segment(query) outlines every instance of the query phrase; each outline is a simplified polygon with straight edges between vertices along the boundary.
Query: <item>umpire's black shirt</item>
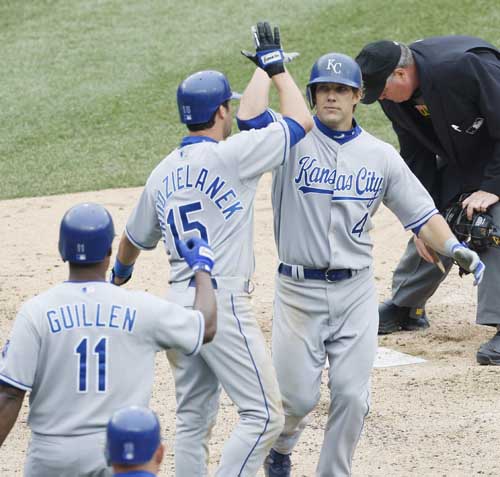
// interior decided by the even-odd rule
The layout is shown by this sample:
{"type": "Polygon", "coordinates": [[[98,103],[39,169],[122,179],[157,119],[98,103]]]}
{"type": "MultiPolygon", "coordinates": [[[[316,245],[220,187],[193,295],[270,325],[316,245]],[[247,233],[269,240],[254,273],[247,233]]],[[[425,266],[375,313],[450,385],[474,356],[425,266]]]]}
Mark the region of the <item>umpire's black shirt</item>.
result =
{"type": "Polygon", "coordinates": [[[401,154],[412,170],[430,192],[439,208],[443,210],[457,194],[478,189],[500,195],[500,52],[492,45],[478,38],[459,36],[425,38],[410,45],[418,73],[420,88],[410,100],[400,103],[384,100],[379,103],[392,123],[400,142],[401,154]],[[436,160],[437,155],[441,159],[439,164],[436,160]]]}

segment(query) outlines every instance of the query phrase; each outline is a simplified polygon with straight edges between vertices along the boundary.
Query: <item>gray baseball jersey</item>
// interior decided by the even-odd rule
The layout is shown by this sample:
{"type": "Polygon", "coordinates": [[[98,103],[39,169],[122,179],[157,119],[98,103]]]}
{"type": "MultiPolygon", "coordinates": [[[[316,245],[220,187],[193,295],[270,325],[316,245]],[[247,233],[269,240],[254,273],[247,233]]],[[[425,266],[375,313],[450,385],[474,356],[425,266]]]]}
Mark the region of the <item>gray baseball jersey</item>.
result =
{"type": "Polygon", "coordinates": [[[372,243],[368,232],[373,228],[371,218],[382,202],[396,215],[406,229],[412,229],[423,224],[437,211],[430,196],[394,148],[360,129],[356,138],[341,144],[324,134],[316,125],[306,137],[292,149],[292,157],[284,166],[276,170],[273,179],[273,197],[275,237],[280,260],[289,264],[296,264],[311,268],[362,269],[372,265],[372,243]],[[306,235],[295,233],[299,229],[305,231],[306,235]]]}
{"type": "Polygon", "coordinates": [[[192,307],[193,289],[188,285],[192,272],[180,257],[175,245],[176,238],[186,239],[195,234],[209,241],[215,256],[215,266],[212,274],[217,286],[218,330],[213,342],[203,347],[199,357],[184,357],[175,352],[168,352],[176,383],[177,409],[175,454],[176,476],[203,477],[207,475],[208,441],[217,411],[221,384],[238,409],[241,418],[224,447],[216,476],[255,476],[273,442],[282,428],[282,405],[276,376],[260,330],[251,310],[248,289],[243,285],[251,278],[254,268],[253,241],[253,205],[258,181],[263,173],[279,166],[288,159],[290,148],[289,130],[286,121],[279,121],[264,129],[240,133],[218,143],[206,137],[189,136],[183,139],[181,146],[166,157],[150,175],[138,204],[127,223],[126,234],[135,245],[144,249],[153,248],[162,237],[169,255],[172,285],[169,291],[169,299],[192,307]]]}
{"type": "Polygon", "coordinates": [[[131,292],[105,282],[65,282],[27,301],[21,308],[16,318],[8,345],[0,364],[0,380],[20,389],[30,392],[30,409],[28,424],[34,432],[46,435],[79,435],[103,431],[112,413],[122,406],[135,405],[148,405],[152,389],[155,353],[161,349],[176,348],[187,354],[197,354],[202,346],[204,331],[204,318],[200,312],[184,308],[143,292],[131,292]]]}
{"type": "Polygon", "coordinates": [[[189,137],[186,144],[170,153],[151,173],[141,197],[126,226],[126,234],[132,243],[142,249],[153,249],[162,238],[171,263],[171,281],[181,281],[192,276],[192,272],[175,247],[175,240],[179,238],[186,239],[196,234],[209,242],[215,254],[215,265],[212,276],[235,276],[250,279],[254,269],[253,240],[253,211],[252,206],[258,181],[263,173],[271,170],[284,162],[289,154],[289,132],[286,122],[280,121],[263,130],[240,133],[218,143],[205,137],[189,137]]]}

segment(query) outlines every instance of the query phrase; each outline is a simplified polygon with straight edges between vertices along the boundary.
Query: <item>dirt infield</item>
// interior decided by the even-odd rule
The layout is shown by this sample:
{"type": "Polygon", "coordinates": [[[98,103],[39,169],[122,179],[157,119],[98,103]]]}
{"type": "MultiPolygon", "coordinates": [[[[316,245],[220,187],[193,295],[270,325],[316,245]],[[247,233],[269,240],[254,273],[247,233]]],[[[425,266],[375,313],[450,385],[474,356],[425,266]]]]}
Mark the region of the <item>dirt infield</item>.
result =
{"type": "MultiPolygon", "coordinates": [[[[371,410],[354,461],[353,476],[445,476],[500,475],[500,368],[476,366],[475,355],[478,345],[492,336],[493,330],[475,325],[475,290],[470,277],[460,279],[455,268],[427,306],[432,328],[416,333],[399,333],[380,339],[380,345],[423,357],[428,361],[424,364],[378,369],[373,373],[371,410]]],[[[0,232],[2,247],[2,266],[0,272],[0,343],[8,337],[17,309],[24,300],[66,278],[66,268],[59,259],[57,249],[58,224],[63,213],[70,205],[85,201],[99,202],[108,207],[114,217],[117,231],[122,229],[141,189],[116,189],[104,191],[0,202],[0,232]]],[[[255,313],[268,340],[270,336],[274,270],[277,262],[272,231],[270,195],[270,176],[261,180],[256,205],[256,269],[253,301],[255,313]]],[[[408,236],[390,212],[383,208],[376,217],[373,231],[376,279],[381,300],[389,295],[391,272],[403,250],[408,236]]],[[[173,476],[174,386],[165,356],[162,352],[157,359],[157,377],[151,406],[159,413],[164,428],[168,452],[161,476],[173,476]]],[[[322,437],[329,399],[324,379],[321,400],[292,458],[294,477],[313,477],[322,437]]],[[[0,452],[0,477],[21,475],[29,436],[26,401],[18,421],[0,452]]],[[[142,255],[130,287],[147,290],[160,296],[164,295],[167,284],[168,268],[165,254],[160,248],[142,255]]],[[[217,425],[211,441],[211,470],[215,469],[222,446],[238,416],[231,403],[224,396],[217,425]]]]}

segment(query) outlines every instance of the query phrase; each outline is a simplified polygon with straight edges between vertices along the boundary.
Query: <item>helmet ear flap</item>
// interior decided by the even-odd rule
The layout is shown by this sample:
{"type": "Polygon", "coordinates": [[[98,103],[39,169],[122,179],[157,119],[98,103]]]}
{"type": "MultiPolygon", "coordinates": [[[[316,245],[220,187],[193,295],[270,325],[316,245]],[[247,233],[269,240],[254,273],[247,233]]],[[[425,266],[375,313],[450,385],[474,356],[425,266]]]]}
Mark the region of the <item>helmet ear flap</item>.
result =
{"type": "Polygon", "coordinates": [[[315,85],[313,84],[311,84],[307,86],[306,91],[306,96],[308,100],[309,105],[311,109],[314,109],[315,105],[315,85]]]}

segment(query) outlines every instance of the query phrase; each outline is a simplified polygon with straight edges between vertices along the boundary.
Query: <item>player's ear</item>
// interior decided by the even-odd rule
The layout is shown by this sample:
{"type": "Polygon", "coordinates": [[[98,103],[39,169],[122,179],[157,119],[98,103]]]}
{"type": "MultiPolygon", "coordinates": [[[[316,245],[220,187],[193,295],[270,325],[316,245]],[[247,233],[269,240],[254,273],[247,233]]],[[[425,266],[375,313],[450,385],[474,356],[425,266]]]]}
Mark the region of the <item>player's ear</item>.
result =
{"type": "Polygon", "coordinates": [[[156,464],[159,465],[161,464],[164,458],[165,449],[165,445],[162,443],[161,442],[154,454],[153,458],[156,464]]]}
{"type": "Polygon", "coordinates": [[[218,114],[221,119],[225,119],[229,112],[228,108],[223,104],[221,104],[218,109],[218,114]]]}

